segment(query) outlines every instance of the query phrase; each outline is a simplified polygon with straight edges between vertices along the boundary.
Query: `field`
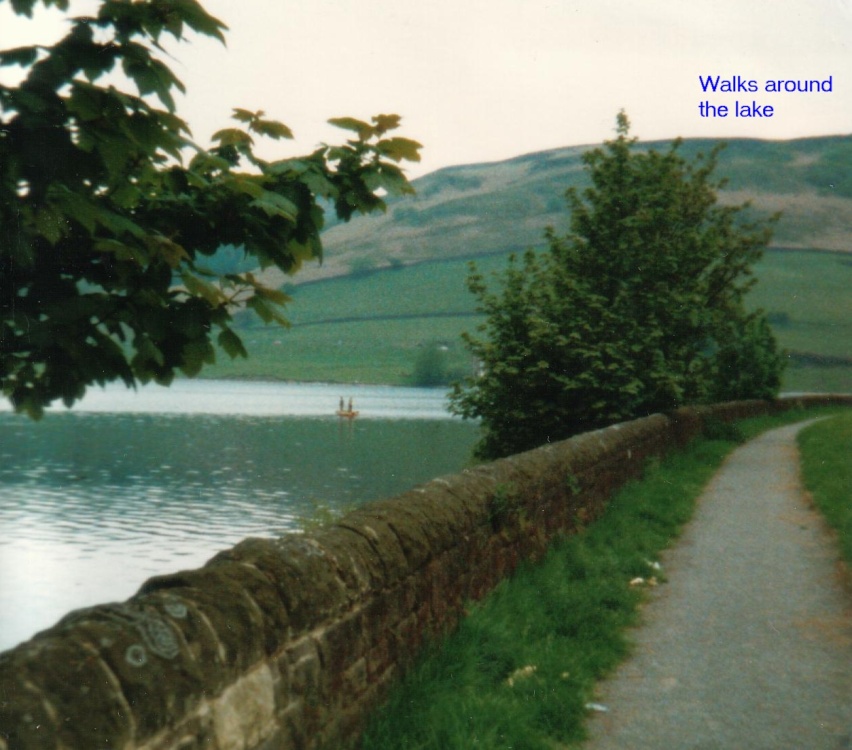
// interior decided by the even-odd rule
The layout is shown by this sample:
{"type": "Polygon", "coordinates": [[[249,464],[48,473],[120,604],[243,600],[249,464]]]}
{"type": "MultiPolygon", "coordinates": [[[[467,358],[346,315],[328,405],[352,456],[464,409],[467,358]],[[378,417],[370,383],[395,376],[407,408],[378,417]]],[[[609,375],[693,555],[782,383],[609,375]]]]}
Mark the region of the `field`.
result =
{"type": "Polygon", "coordinates": [[[751,295],[752,303],[768,312],[773,328],[782,346],[790,352],[791,358],[783,383],[784,391],[852,392],[852,259],[849,255],[792,251],[769,252],[756,270],[759,280],[751,295]]]}
{"type": "MultiPolygon", "coordinates": [[[[461,331],[474,331],[477,321],[474,298],[466,291],[467,260],[431,261],[393,269],[352,274],[288,288],[293,300],[287,311],[293,328],[266,327],[249,319],[241,320],[240,331],[250,353],[250,359],[230,361],[221,353],[218,364],[205,372],[208,377],[233,377],[313,381],[412,384],[415,363],[425,348],[438,347],[448,373],[455,376],[471,371],[473,365],[460,340],[461,331]]],[[[775,250],[768,252],[757,268],[758,283],[751,294],[751,302],[767,311],[782,346],[794,353],[782,384],[785,391],[852,391],[852,255],[838,253],[775,250]]],[[[505,266],[505,255],[490,255],[476,260],[482,272],[497,271],[505,266]]]]}

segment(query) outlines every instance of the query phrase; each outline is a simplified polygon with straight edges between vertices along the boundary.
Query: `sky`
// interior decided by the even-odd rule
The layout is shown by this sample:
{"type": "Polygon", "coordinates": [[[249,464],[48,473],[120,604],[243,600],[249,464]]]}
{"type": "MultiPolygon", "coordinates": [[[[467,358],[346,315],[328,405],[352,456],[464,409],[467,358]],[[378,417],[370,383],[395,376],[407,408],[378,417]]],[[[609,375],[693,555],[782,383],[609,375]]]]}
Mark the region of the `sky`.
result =
{"type": "MultiPolygon", "coordinates": [[[[206,146],[212,133],[228,124],[232,107],[263,111],[293,128],[295,142],[261,149],[267,159],[311,152],[318,143],[339,141],[345,134],[324,124],[331,117],[350,116],[366,119],[383,112],[403,116],[401,134],[423,143],[423,161],[407,169],[412,178],[446,166],[498,160],[555,147],[598,143],[613,136],[616,112],[624,108],[632,123],[632,133],[644,140],[676,137],[752,137],[775,139],[852,133],[852,0],[420,0],[203,0],[204,7],[228,25],[227,47],[212,39],[192,36],[188,43],[170,46],[175,58],[167,62],[189,89],[178,105],[178,113],[190,122],[195,139],[206,146]],[[763,90],[766,79],[829,81],[831,92],[768,93],[763,90]],[[699,76],[755,80],[758,92],[703,93],[699,76]],[[734,102],[773,106],[773,117],[746,118],[733,115],[734,102]],[[703,101],[730,107],[727,118],[701,117],[698,104],[703,101]]],[[[40,10],[33,21],[12,17],[7,0],[0,0],[0,48],[49,41],[61,32],[64,13],[40,10]]],[[[72,0],[72,12],[85,12],[94,0],[72,0]]]]}

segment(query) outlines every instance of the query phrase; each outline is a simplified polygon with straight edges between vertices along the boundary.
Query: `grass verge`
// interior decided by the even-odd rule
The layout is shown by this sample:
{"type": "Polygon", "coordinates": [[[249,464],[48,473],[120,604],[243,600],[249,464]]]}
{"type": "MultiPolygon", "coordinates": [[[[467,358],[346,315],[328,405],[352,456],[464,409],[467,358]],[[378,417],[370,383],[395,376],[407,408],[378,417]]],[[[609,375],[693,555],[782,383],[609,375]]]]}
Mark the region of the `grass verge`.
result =
{"type": "Polygon", "coordinates": [[[663,579],[655,564],[658,553],[670,545],[692,514],[698,494],[736,444],[770,428],[835,410],[813,410],[744,421],[721,439],[699,439],[682,452],[648,464],[644,477],[615,494],[602,518],[582,532],[555,543],[544,560],[536,565],[522,565],[513,577],[501,583],[485,600],[470,607],[470,613],[452,636],[431,646],[392,694],[387,704],[373,716],[361,746],[375,750],[463,750],[473,747],[524,750],[555,750],[584,739],[583,724],[598,681],[629,654],[628,627],[638,622],[638,606],[644,597],[643,585],[629,585],[634,578],[663,579]]]}
{"type": "Polygon", "coordinates": [[[850,459],[852,452],[852,413],[847,411],[832,418],[814,424],[802,430],[798,437],[801,454],[802,473],[804,484],[813,497],[815,503],[830,525],[838,533],[838,543],[843,557],[847,564],[852,565],[852,463],[850,459]]]}

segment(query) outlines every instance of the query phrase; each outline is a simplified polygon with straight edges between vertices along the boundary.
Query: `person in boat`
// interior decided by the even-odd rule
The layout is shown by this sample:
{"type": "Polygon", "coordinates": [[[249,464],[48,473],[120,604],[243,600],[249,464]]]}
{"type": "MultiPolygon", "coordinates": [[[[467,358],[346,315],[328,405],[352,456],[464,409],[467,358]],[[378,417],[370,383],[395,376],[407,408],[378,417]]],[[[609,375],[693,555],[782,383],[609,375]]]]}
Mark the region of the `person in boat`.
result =
{"type": "Polygon", "coordinates": [[[344,411],[344,399],[341,395],[339,402],[339,411],[342,412],[344,411]]]}
{"type": "Polygon", "coordinates": [[[348,412],[351,413],[353,412],[353,401],[352,397],[350,397],[348,403],[348,412]]]}

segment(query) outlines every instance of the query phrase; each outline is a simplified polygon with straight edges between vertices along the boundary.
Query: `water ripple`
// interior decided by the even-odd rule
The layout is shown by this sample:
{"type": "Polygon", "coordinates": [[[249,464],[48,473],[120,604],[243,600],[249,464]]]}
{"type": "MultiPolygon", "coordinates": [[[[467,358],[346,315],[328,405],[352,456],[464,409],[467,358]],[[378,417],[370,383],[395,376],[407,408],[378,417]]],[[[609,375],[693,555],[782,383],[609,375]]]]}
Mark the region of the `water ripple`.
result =
{"type": "Polygon", "coordinates": [[[197,416],[142,414],[52,413],[36,424],[10,413],[0,413],[0,529],[0,651],[53,623],[71,609],[128,597],[150,576],[200,566],[217,553],[248,536],[274,537],[299,528],[304,518],[399,492],[432,476],[457,470],[476,434],[471,426],[453,421],[374,421],[342,431],[335,420],[310,418],[197,416]]]}

